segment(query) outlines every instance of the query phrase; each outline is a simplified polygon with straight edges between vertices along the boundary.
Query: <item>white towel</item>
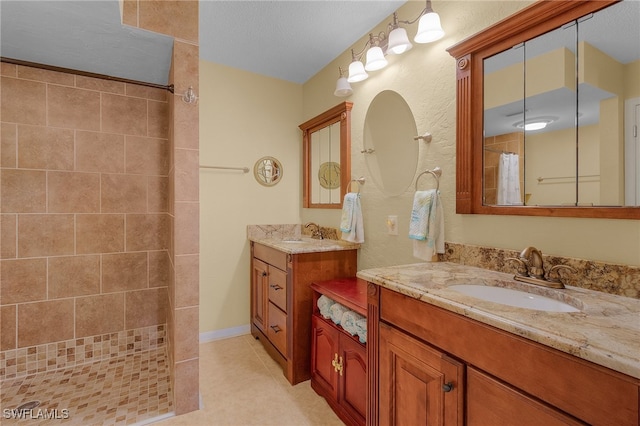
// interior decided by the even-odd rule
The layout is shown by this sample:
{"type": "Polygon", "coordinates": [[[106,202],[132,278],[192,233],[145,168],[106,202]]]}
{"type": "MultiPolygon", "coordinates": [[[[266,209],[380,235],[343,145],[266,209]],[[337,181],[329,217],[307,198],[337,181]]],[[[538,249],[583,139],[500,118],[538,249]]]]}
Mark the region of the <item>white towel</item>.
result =
{"type": "Polygon", "coordinates": [[[344,330],[348,332],[352,336],[357,334],[358,328],[356,322],[364,318],[363,316],[353,311],[346,311],[343,315],[341,321],[341,325],[344,330]]]}
{"type": "Polygon", "coordinates": [[[357,331],[356,335],[357,334],[361,343],[366,343],[367,339],[367,320],[368,319],[364,318],[363,319],[357,320],[356,323],[357,331]]]}
{"type": "Polygon", "coordinates": [[[344,198],[341,221],[340,227],[342,234],[342,239],[346,241],[357,243],[364,243],[364,232],[362,212],[359,193],[347,193],[344,198]]]}
{"type": "Polygon", "coordinates": [[[348,308],[338,303],[334,303],[330,308],[330,315],[331,319],[335,324],[339,325],[345,312],[348,311],[348,308]]]}
{"type": "Polygon", "coordinates": [[[431,261],[435,253],[444,253],[444,218],[442,205],[439,195],[439,191],[433,189],[426,191],[418,191],[415,193],[410,222],[409,238],[414,240],[413,245],[413,256],[426,261],[431,261]]]}
{"type": "Polygon", "coordinates": [[[511,153],[501,153],[499,161],[497,193],[497,205],[522,205],[520,186],[519,155],[511,153]]]}
{"type": "Polygon", "coordinates": [[[320,314],[326,319],[330,318],[331,315],[330,310],[331,306],[336,302],[324,295],[322,295],[318,298],[317,303],[317,305],[319,309],[320,314]]]}

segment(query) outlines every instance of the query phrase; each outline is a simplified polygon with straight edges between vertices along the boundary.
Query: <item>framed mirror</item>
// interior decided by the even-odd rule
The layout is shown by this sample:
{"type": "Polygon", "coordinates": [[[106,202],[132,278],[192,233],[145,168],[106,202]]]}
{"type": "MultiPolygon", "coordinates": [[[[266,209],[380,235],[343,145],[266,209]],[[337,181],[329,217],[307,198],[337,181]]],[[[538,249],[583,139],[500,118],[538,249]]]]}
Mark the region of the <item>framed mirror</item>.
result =
{"type": "Polygon", "coordinates": [[[303,133],[303,208],[330,208],[340,209],[350,180],[351,172],[351,127],[350,118],[352,106],[352,102],[344,102],[303,123],[299,127],[303,133]]]}
{"type": "Polygon", "coordinates": [[[480,33],[447,49],[457,60],[457,213],[619,218],[640,219],[640,198],[637,193],[640,186],[640,158],[632,123],[640,94],[640,3],[633,1],[564,1],[537,2],[480,33]]]}

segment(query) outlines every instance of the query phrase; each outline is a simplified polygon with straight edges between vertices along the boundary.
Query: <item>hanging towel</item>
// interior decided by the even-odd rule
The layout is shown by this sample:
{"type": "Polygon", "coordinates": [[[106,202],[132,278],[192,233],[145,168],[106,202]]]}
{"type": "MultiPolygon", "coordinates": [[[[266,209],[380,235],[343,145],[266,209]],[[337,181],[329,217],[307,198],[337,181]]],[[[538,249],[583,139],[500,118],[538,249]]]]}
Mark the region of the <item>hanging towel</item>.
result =
{"type": "Polygon", "coordinates": [[[367,339],[367,320],[368,319],[364,318],[356,321],[357,334],[361,343],[366,343],[367,339]]]}
{"type": "Polygon", "coordinates": [[[356,322],[364,317],[363,316],[353,311],[346,311],[343,315],[341,321],[341,325],[343,329],[353,336],[357,334],[358,329],[357,328],[356,322]]]}
{"type": "Polygon", "coordinates": [[[415,193],[410,222],[409,238],[414,240],[413,245],[413,256],[426,261],[431,261],[434,254],[439,253],[444,253],[444,218],[442,204],[440,199],[438,190],[433,189],[425,191],[418,191],[415,193]]]}
{"type": "Polygon", "coordinates": [[[344,313],[349,309],[344,306],[338,303],[335,303],[331,306],[330,311],[331,319],[335,324],[339,325],[341,322],[344,313]]]}
{"type": "Polygon", "coordinates": [[[331,306],[336,302],[324,295],[322,295],[318,298],[317,303],[317,305],[319,309],[321,315],[326,319],[330,318],[331,315],[330,310],[331,306]]]}
{"type": "Polygon", "coordinates": [[[519,157],[517,154],[511,153],[502,153],[499,160],[497,194],[497,205],[522,205],[520,186],[519,157]]]}
{"type": "Polygon", "coordinates": [[[360,197],[358,193],[346,193],[344,199],[341,220],[340,228],[343,240],[355,243],[364,243],[364,230],[360,197]]]}

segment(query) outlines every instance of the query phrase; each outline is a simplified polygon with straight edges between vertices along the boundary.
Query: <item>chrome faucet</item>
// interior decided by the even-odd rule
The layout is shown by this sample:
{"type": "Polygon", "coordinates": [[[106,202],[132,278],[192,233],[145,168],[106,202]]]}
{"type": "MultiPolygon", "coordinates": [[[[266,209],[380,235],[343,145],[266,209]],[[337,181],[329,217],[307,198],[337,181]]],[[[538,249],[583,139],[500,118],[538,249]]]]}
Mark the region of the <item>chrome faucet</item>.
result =
{"type": "Polygon", "coordinates": [[[530,246],[523,249],[518,258],[507,258],[506,261],[514,261],[524,268],[525,274],[516,273],[513,279],[521,281],[553,288],[566,288],[561,280],[560,270],[565,269],[575,273],[576,270],[566,265],[556,265],[550,268],[549,273],[545,275],[544,263],[541,251],[534,247],[530,246]],[[551,275],[555,273],[556,277],[552,279],[551,275]]]}
{"type": "Polygon", "coordinates": [[[312,238],[317,239],[321,239],[325,238],[320,227],[318,224],[311,222],[304,224],[305,228],[315,227],[315,230],[312,230],[312,238]]]}

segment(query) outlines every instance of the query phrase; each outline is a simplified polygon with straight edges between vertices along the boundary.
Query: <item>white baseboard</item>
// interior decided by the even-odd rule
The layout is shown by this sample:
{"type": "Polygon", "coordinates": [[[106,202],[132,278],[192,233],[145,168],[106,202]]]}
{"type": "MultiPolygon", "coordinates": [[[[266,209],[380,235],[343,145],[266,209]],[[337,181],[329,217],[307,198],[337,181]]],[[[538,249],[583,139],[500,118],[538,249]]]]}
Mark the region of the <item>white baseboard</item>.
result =
{"type": "Polygon", "coordinates": [[[213,341],[218,340],[249,334],[251,329],[249,324],[225,329],[200,333],[199,338],[200,343],[210,342],[213,341]]]}

